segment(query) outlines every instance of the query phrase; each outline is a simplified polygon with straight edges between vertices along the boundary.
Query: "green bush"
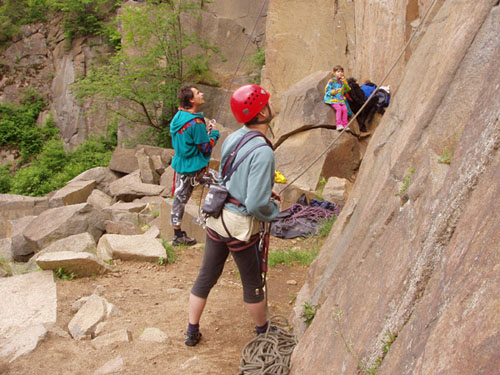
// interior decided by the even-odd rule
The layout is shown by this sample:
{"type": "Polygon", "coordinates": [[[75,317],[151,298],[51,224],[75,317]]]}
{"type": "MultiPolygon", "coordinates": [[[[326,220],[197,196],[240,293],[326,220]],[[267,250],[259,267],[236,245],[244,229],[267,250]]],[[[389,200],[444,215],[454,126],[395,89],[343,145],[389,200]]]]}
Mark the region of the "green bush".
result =
{"type": "Polygon", "coordinates": [[[46,21],[48,1],[46,0],[5,0],[0,2],[0,46],[5,46],[15,36],[19,33],[19,28],[23,25],[30,23],[41,22],[46,21]]]}
{"type": "Polygon", "coordinates": [[[10,193],[32,196],[42,196],[52,191],[57,190],[64,186],[67,182],[79,174],[91,168],[99,166],[108,166],[113,150],[116,146],[116,126],[114,123],[108,130],[108,135],[95,136],[79,145],[72,150],[67,152],[64,149],[62,141],[53,139],[45,144],[42,151],[33,161],[29,166],[20,169],[17,173],[11,180],[11,186],[10,193]]]}
{"type": "Polygon", "coordinates": [[[0,166],[0,194],[4,194],[9,192],[10,191],[12,179],[9,172],[9,165],[4,165],[6,166],[0,166]]]}
{"type": "Polygon", "coordinates": [[[31,89],[27,89],[19,105],[9,104],[0,104],[0,146],[14,146],[20,150],[25,163],[30,156],[40,153],[45,142],[54,138],[58,134],[58,130],[50,118],[41,129],[36,123],[37,118],[40,112],[46,105],[40,94],[36,91],[31,89]]]}
{"type": "Polygon", "coordinates": [[[63,26],[67,38],[71,41],[77,36],[88,35],[96,35],[105,33],[105,21],[109,13],[117,8],[121,3],[116,0],[50,0],[51,7],[53,10],[62,12],[63,16],[63,26]]]}

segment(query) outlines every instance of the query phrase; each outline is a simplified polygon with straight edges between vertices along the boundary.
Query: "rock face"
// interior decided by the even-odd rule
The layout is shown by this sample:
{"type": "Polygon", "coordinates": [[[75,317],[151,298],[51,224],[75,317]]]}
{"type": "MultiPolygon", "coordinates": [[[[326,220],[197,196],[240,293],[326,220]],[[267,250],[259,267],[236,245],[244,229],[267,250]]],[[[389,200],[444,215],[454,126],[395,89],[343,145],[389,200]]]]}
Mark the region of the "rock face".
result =
{"type": "MultiPolygon", "coordinates": [[[[353,66],[353,56],[357,35],[355,31],[354,4],[353,0],[322,0],[302,1],[272,0],[269,5],[266,29],[266,64],[262,77],[263,86],[269,90],[273,98],[279,98],[284,91],[310,74],[319,71],[331,70],[337,64],[343,65],[346,69],[346,74],[350,74],[347,66],[353,66]]],[[[374,7],[388,11],[388,18],[391,10],[396,4],[385,4],[374,7]]],[[[280,103],[275,100],[272,104],[280,111],[280,103]]],[[[366,22],[372,22],[372,17],[367,17],[366,22]]],[[[359,5],[356,1],[356,10],[359,5]]]]}
{"type": "Polygon", "coordinates": [[[303,332],[304,326],[299,316],[306,302],[321,305],[314,319],[299,341],[293,356],[292,374],[357,373],[360,361],[366,369],[377,368],[377,374],[492,374],[498,372],[500,341],[498,326],[500,287],[498,268],[500,261],[498,224],[500,216],[500,109],[498,95],[500,84],[500,9],[497,1],[468,2],[446,1],[433,11],[427,27],[406,66],[404,77],[368,147],[359,174],[340,217],[334,225],[328,240],[310,269],[307,280],[296,301],[295,332],[303,332]],[[386,355],[381,340],[389,341],[388,335],[395,337],[386,355]],[[476,84],[471,83],[471,70],[476,84]],[[465,91],[469,100],[463,101],[465,91]]]}

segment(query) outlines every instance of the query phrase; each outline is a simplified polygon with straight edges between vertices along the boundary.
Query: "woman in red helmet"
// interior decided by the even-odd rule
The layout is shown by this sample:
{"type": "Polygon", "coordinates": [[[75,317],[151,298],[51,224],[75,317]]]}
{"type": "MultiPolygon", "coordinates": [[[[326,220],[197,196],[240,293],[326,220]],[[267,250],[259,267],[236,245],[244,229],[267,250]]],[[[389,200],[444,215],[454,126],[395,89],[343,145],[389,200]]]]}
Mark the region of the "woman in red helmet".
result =
{"type": "Polygon", "coordinates": [[[242,161],[225,185],[232,199],[225,204],[222,215],[218,219],[211,217],[207,219],[207,235],[202,267],[191,291],[189,302],[189,320],[185,343],[188,347],[196,345],[201,338],[199,323],[209,293],[222,273],[225,262],[230,251],[238,267],[243,285],[243,299],[256,325],[257,334],[266,332],[268,325],[258,247],[260,221],[271,222],[279,212],[279,197],[272,192],[275,169],[274,152],[272,147],[255,147],[262,143],[270,143],[265,137],[274,114],[269,103],[269,94],[258,85],[245,85],[236,90],[231,97],[231,109],[237,121],[246,125],[226,138],[222,147],[221,169],[237,144],[251,130],[258,131],[262,135],[251,139],[237,153],[235,164],[242,158],[242,161]]]}

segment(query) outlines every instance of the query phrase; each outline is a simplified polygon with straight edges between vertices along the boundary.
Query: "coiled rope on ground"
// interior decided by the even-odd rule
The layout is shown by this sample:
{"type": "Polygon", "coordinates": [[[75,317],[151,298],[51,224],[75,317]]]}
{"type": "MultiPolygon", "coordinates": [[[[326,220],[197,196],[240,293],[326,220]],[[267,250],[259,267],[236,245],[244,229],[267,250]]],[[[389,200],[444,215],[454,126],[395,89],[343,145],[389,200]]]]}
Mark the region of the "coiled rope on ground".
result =
{"type": "Polygon", "coordinates": [[[295,336],[287,331],[288,323],[287,319],[282,315],[276,315],[270,318],[270,324],[266,333],[258,335],[245,345],[242,351],[242,357],[240,363],[240,371],[238,375],[287,375],[290,371],[290,366],[291,356],[297,343],[295,336]]]}

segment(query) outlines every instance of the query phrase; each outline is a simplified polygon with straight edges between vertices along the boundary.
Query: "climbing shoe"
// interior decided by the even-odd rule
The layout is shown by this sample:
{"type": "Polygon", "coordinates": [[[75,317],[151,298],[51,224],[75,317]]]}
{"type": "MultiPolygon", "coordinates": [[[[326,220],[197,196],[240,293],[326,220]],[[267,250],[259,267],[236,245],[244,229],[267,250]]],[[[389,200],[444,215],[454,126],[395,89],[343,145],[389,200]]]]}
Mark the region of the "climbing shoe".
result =
{"type": "Polygon", "coordinates": [[[186,332],[185,343],[185,345],[188,346],[193,346],[197,345],[200,340],[202,336],[201,332],[198,331],[191,334],[187,334],[186,332]]]}
{"type": "Polygon", "coordinates": [[[279,330],[278,329],[276,326],[272,325],[271,324],[269,328],[267,331],[267,326],[265,330],[266,331],[260,332],[257,330],[257,326],[255,330],[254,329],[254,333],[258,336],[262,334],[271,333],[275,333],[279,330]]]}
{"type": "Polygon", "coordinates": [[[191,246],[195,244],[196,244],[196,240],[187,236],[186,232],[183,231],[179,234],[181,235],[174,235],[172,244],[173,246],[184,245],[191,246]]]}

